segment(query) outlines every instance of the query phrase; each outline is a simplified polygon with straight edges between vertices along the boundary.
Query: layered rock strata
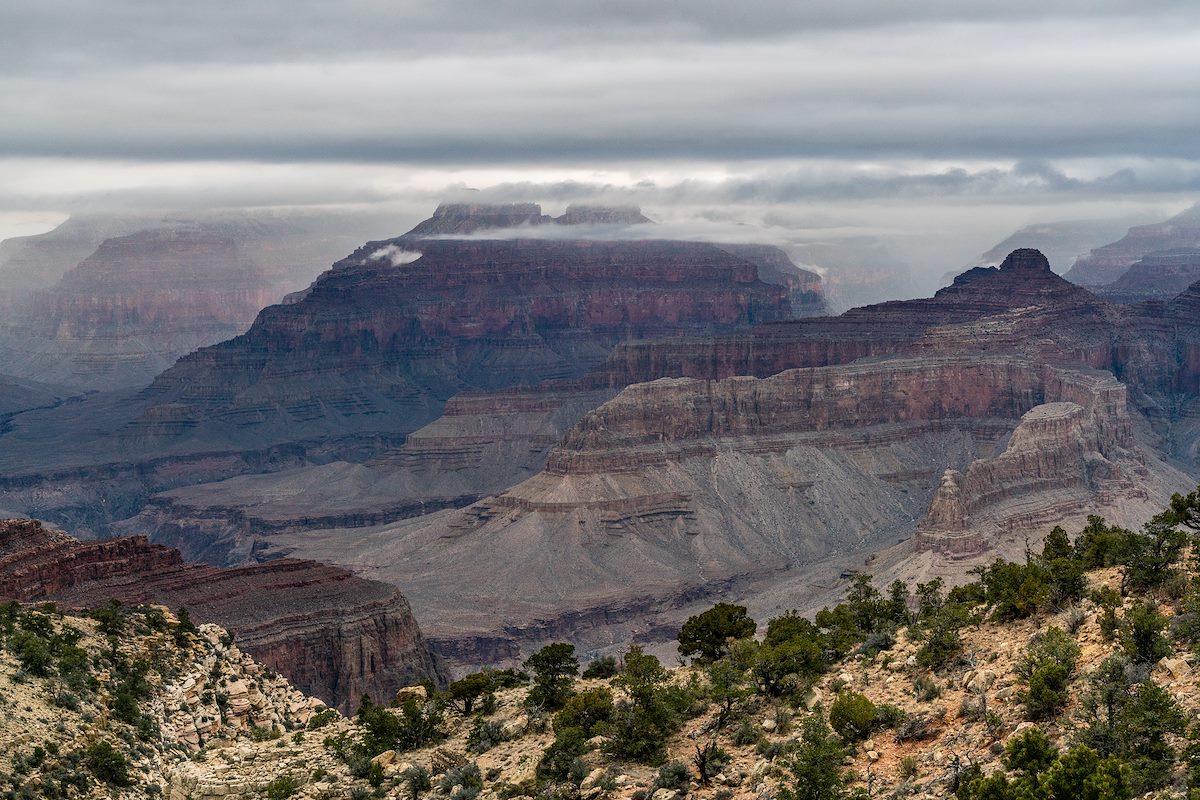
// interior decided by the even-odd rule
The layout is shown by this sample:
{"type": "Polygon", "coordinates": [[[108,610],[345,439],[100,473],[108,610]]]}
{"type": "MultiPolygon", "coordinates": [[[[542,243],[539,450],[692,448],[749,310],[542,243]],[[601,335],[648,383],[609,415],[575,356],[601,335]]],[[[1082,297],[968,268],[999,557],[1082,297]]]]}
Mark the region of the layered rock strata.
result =
{"type": "Polygon", "coordinates": [[[408,433],[437,417],[448,397],[466,390],[494,390],[517,384],[576,377],[602,361],[614,344],[627,339],[726,330],[788,316],[785,290],[758,280],[754,265],[710,245],[673,242],[613,242],[518,240],[425,240],[419,259],[396,266],[391,257],[401,248],[413,247],[411,238],[371,243],[321,277],[299,302],[266,308],[246,334],[189,356],[155,380],[143,395],[151,406],[130,429],[131,435],[169,437],[210,435],[213,429],[245,437],[281,439],[369,429],[408,433]]]}
{"type": "Polygon", "coordinates": [[[141,387],[184,354],[244,332],[260,309],[308,283],[323,268],[362,240],[347,237],[368,224],[348,220],[343,233],[330,233],[331,219],[258,215],[237,218],[143,222],[141,230],[104,240],[87,257],[59,267],[55,282],[28,296],[0,323],[0,358],[11,373],[89,389],[111,390],[129,386],[141,387]]]}
{"type": "Polygon", "coordinates": [[[1113,379],[1001,357],[878,361],[840,367],[791,370],[766,378],[735,377],[716,381],[671,378],[632,386],[581,419],[550,454],[545,471],[501,493],[459,510],[374,528],[282,534],[276,546],[310,557],[330,560],[404,586],[438,648],[453,659],[485,658],[530,648],[549,635],[565,636],[596,649],[603,635],[634,635],[652,620],[671,619],[672,609],[737,581],[754,580],[840,552],[868,551],[913,535],[947,468],[975,476],[967,488],[976,517],[986,508],[1005,519],[1019,504],[1092,503],[1097,486],[1120,498],[1142,463],[1134,454],[1123,388],[1113,379]],[[1032,420],[1068,404],[1088,410],[1074,453],[1085,453],[1090,484],[1051,480],[1051,464],[1067,464],[1067,444],[1044,458],[1043,482],[1013,487],[1006,472],[974,466],[995,459],[1028,467],[1032,420]]]}
{"type": "Polygon", "coordinates": [[[0,311],[10,314],[17,310],[34,291],[52,286],[69,270],[93,252],[106,239],[129,234],[154,224],[151,220],[132,215],[73,215],[47,233],[0,240],[0,311]]]}
{"type": "Polygon", "coordinates": [[[927,513],[916,529],[916,546],[959,558],[980,555],[1008,533],[1037,530],[1069,516],[1125,500],[1147,498],[1146,489],[1139,484],[1148,476],[1142,458],[1135,453],[1131,421],[1127,411],[1125,387],[1107,375],[1096,377],[1067,372],[1063,383],[1047,394],[1048,401],[1025,412],[1003,451],[994,457],[977,459],[964,471],[949,468],[944,474],[927,513]]]}
{"type": "Polygon", "coordinates": [[[1094,249],[1086,255],[1080,257],[1065,275],[1068,280],[1084,286],[1102,286],[1110,284],[1119,279],[1131,265],[1151,253],[1181,248],[1200,248],[1200,203],[1164,222],[1130,228],[1126,235],[1116,242],[1094,249]]]}
{"type": "Polygon", "coordinates": [[[240,477],[163,492],[150,498],[143,512],[116,527],[121,530],[148,532],[153,540],[180,549],[188,558],[226,564],[246,563],[281,533],[336,528],[371,527],[467,505],[537,474],[544,466],[548,452],[580,417],[612,394],[543,387],[538,391],[516,389],[488,394],[463,394],[449,400],[442,416],[410,435],[402,446],[360,463],[341,461],[240,477]]]}
{"type": "Polygon", "coordinates": [[[979,267],[966,271],[930,298],[890,302],[854,309],[836,317],[792,321],[758,326],[748,331],[702,339],[682,338],[668,341],[627,343],[616,348],[603,369],[591,379],[616,387],[669,375],[714,379],[737,375],[768,376],[787,369],[845,364],[861,358],[897,355],[949,355],[968,351],[1010,354],[1059,363],[1080,363],[1100,370],[1113,367],[1113,342],[1122,323],[1121,314],[1087,291],[1052,273],[1044,256],[1034,249],[1014,250],[999,267],[979,267]]]}
{"type": "Polygon", "coordinates": [[[1176,250],[1149,254],[1133,264],[1116,280],[1109,284],[1093,289],[1097,295],[1111,302],[1130,304],[1150,300],[1167,301],[1185,291],[1200,278],[1200,248],[1184,248],[1176,250]]]}
{"type": "Polygon", "coordinates": [[[78,607],[99,607],[114,598],[125,604],[156,603],[187,608],[195,620],[221,624],[235,634],[243,650],[287,677],[295,686],[347,711],[363,693],[390,698],[398,688],[422,679],[445,680],[441,666],[429,650],[404,597],[394,587],[359,578],[346,571],[309,561],[281,560],[239,569],[222,569],[185,563],[178,551],[149,543],[143,536],[83,543],[30,520],[0,521],[0,598],[27,601],[51,600],[78,607]]]}

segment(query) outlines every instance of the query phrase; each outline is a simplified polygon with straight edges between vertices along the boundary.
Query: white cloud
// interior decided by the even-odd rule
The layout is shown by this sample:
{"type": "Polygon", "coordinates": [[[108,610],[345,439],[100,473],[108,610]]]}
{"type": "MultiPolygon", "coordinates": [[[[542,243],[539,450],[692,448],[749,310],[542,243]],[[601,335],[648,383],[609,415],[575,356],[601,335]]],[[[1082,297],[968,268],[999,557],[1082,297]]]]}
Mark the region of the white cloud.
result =
{"type": "Polygon", "coordinates": [[[414,250],[407,250],[394,245],[388,245],[377,250],[370,255],[370,260],[387,260],[394,267],[398,267],[405,264],[411,263],[421,258],[422,253],[414,250]]]}

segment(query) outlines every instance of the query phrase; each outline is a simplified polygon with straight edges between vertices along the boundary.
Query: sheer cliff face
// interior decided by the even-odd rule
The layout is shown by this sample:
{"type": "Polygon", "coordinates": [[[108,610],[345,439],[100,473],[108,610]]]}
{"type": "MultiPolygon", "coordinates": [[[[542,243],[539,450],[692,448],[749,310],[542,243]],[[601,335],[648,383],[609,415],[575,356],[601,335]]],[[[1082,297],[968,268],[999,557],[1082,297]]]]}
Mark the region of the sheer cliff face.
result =
{"type": "Polygon", "coordinates": [[[85,543],[46,529],[31,520],[0,520],[0,598],[27,601],[51,600],[74,606],[96,607],[114,599],[127,604],[152,602],[187,608],[195,620],[220,624],[234,633],[243,649],[287,677],[295,686],[347,711],[366,692],[378,699],[394,696],[396,689],[422,679],[445,680],[439,661],[431,654],[403,596],[391,586],[358,578],[343,570],[311,562],[286,559],[246,568],[225,569],[185,564],[177,551],[149,543],[141,536],[85,543]]]}
{"type": "Polygon", "coordinates": [[[136,430],[147,435],[189,434],[198,426],[239,427],[248,439],[260,434],[290,438],[369,429],[409,432],[437,417],[447,397],[469,389],[497,389],[516,384],[579,376],[602,361],[615,343],[636,338],[717,332],[788,317],[786,290],[759,280],[754,265],[711,245],[674,242],[608,242],[528,240],[414,240],[403,238],[367,245],[322,276],[298,302],[267,308],[245,335],[191,355],[156,379],[145,395],[154,405],[139,422],[136,430]]]}

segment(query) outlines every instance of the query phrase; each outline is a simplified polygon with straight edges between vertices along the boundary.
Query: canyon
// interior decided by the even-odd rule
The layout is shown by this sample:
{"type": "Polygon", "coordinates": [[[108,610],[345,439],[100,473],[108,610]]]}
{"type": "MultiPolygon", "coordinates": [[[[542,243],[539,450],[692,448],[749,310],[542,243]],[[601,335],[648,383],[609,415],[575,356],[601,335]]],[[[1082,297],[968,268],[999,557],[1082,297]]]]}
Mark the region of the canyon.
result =
{"type": "Polygon", "coordinates": [[[871,568],[899,575],[913,569],[954,575],[1013,547],[1031,531],[1096,512],[1131,520],[1192,482],[1178,450],[1194,449],[1195,435],[1180,401],[1181,382],[1195,379],[1161,354],[1177,351],[1195,332],[1188,294],[1157,311],[1152,329],[1142,310],[1112,306],[1054,274],[1037,251],[1017,249],[1000,266],[969,270],[931,298],[881,304],[829,318],[774,322],[731,333],[622,343],[598,368],[578,379],[544,384],[537,393],[480,393],[456,397],[444,418],[417,432],[387,462],[409,468],[392,495],[414,503],[416,479],[456,487],[459,469],[490,496],[454,491],[429,494],[444,504],[413,513],[371,516],[382,471],[359,493],[353,482],[383,464],[306,469],[181,488],[156,496],[128,526],[181,542],[217,543],[238,555],[293,556],[328,561],[403,587],[438,651],[456,664],[506,662],[542,642],[565,636],[596,653],[625,636],[651,641],[715,593],[784,591],[823,597],[808,584],[838,557],[851,568],[894,548],[871,568]],[[353,512],[319,518],[320,501],[297,500],[319,481],[333,488],[342,503],[353,497],[353,512]],[[509,469],[513,444],[534,455],[518,470],[509,469]],[[560,403],[557,424],[546,427],[546,407],[560,403]],[[524,404],[541,397],[534,417],[524,404]],[[297,501],[305,516],[287,511],[297,501]]]}
{"type": "Polygon", "coordinates": [[[653,646],[712,598],[753,596],[810,610],[837,591],[835,575],[865,568],[902,579],[960,575],[1053,524],[1099,513],[1130,523],[1193,482],[1200,432],[1194,408],[1200,374],[1200,288],[1147,304],[1117,305],[1054,274],[1043,253],[1016,248],[998,265],[971,268],[929,298],[886,302],[824,317],[824,285],[775,247],[639,239],[569,238],[595,229],[653,228],[638,211],[576,209],[554,219],[533,203],[499,207],[447,204],[407,234],[362,245],[303,290],[260,312],[246,333],[184,357],[140,391],[71,400],[72,409],[33,407],[10,416],[1,457],[0,506],[54,521],[82,536],[144,536],[190,560],[233,572],[315,561],[403,591],[433,650],[454,668],[514,662],[544,642],[566,638],[589,654],[613,651],[632,639],[653,646]]]}
{"type": "Polygon", "coordinates": [[[1067,279],[1084,286],[1105,286],[1117,281],[1131,265],[1150,254],[1182,248],[1193,249],[1200,246],[1200,203],[1161,223],[1133,227],[1119,240],[1095,249],[1079,257],[1064,275],[1067,279]]]}

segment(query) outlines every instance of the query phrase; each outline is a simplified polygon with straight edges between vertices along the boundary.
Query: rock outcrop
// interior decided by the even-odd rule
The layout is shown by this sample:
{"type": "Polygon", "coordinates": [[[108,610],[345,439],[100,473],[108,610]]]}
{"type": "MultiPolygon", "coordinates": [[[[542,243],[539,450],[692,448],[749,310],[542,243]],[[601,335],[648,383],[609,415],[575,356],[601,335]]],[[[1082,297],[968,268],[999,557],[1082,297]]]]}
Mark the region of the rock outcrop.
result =
{"type": "Polygon", "coordinates": [[[1129,304],[1150,300],[1167,301],[1187,290],[1189,286],[1200,279],[1200,248],[1182,248],[1175,250],[1148,254],[1133,264],[1116,280],[1109,284],[1092,289],[1096,294],[1109,302],[1129,304]]]}
{"type": "Polygon", "coordinates": [[[854,309],[836,317],[801,320],[759,326],[745,332],[711,337],[628,343],[617,347],[600,373],[600,380],[618,387],[667,375],[715,379],[736,375],[768,376],[786,369],[844,364],[861,358],[909,354],[950,354],[968,351],[1024,355],[1036,360],[1083,364],[1100,369],[1112,367],[1112,343],[1121,315],[1087,291],[1052,273],[1046,260],[1037,250],[1021,249],[1012,252],[999,267],[977,267],[965,272],[930,298],[890,302],[854,309]]]}
{"type": "Polygon", "coordinates": [[[1021,228],[984,253],[968,267],[994,265],[1000,262],[1013,250],[1019,248],[1035,248],[1045,255],[1052,268],[1060,274],[1068,270],[1078,257],[1123,235],[1136,220],[1109,219],[1105,220],[1082,220],[1036,223],[1021,228]]]}
{"type": "Polygon", "coordinates": [[[793,318],[823,316],[829,312],[821,277],[818,273],[796,266],[784,251],[774,246],[749,244],[721,245],[727,251],[752,262],[758,267],[760,279],[770,283],[776,283],[787,288],[793,318]]]}
{"type": "Polygon", "coordinates": [[[0,240],[0,310],[9,315],[17,310],[34,291],[52,286],[69,270],[93,252],[106,239],[129,234],[154,224],[153,220],[133,215],[109,215],[88,214],[72,216],[50,231],[40,234],[0,240]]]}
{"type": "Polygon", "coordinates": [[[26,297],[0,324],[0,359],[11,374],[90,389],[108,390],[131,386],[140,388],[182,355],[241,333],[252,323],[259,310],[308,283],[323,268],[362,240],[353,234],[369,221],[346,220],[345,230],[331,234],[332,220],[321,217],[250,215],[239,218],[192,220],[162,220],[129,234],[104,240],[90,255],[59,270],[57,282],[26,297]]]}
{"type": "Polygon", "coordinates": [[[1001,454],[972,462],[964,473],[950,468],[943,476],[926,515],[915,531],[918,549],[932,549],[953,557],[970,557],[983,553],[1006,534],[1037,529],[1091,509],[1134,499],[1146,499],[1147,470],[1139,457],[1133,454],[1134,442],[1125,400],[1125,387],[1107,375],[1095,378],[1078,374],[1063,374],[1062,383],[1046,394],[1047,401],[1025,412],[1001,454]]]}
{"type": "Polygon", "coordinates": [[[285,559],[238,569],[224,569],[185,563],[178,551],[150,543],[142,536],[83,543],[31,520],[0,521],[0,598],[24,601],[50,600],[81,607],[97,607],[115,598],[125,604],[158,603],[174,608],[186,607],[196,620],[221,624],[235,634],[243,650],[288,677],[295,686],[343,709],[350,709],[364,691],[376,697],[390,696],[400,687],[422,679],[444,680],[444,672],[428,648],[405,599],[394,587],[356,577],[346,571],[314,562],[285,559]]]}
{"type": "Polygon", "coordinates": [[[1130,228],[1127,234],[1116,242],[1094,249],[1089,253],[1080,257],[1065,275],[1068,280],[1084,286],[1105,286],[1119,279],[1131,265],[1152,253],[1182,248],[1190,249],[1200,247],[1200,203],[1164,222],[1130,228]]]}

